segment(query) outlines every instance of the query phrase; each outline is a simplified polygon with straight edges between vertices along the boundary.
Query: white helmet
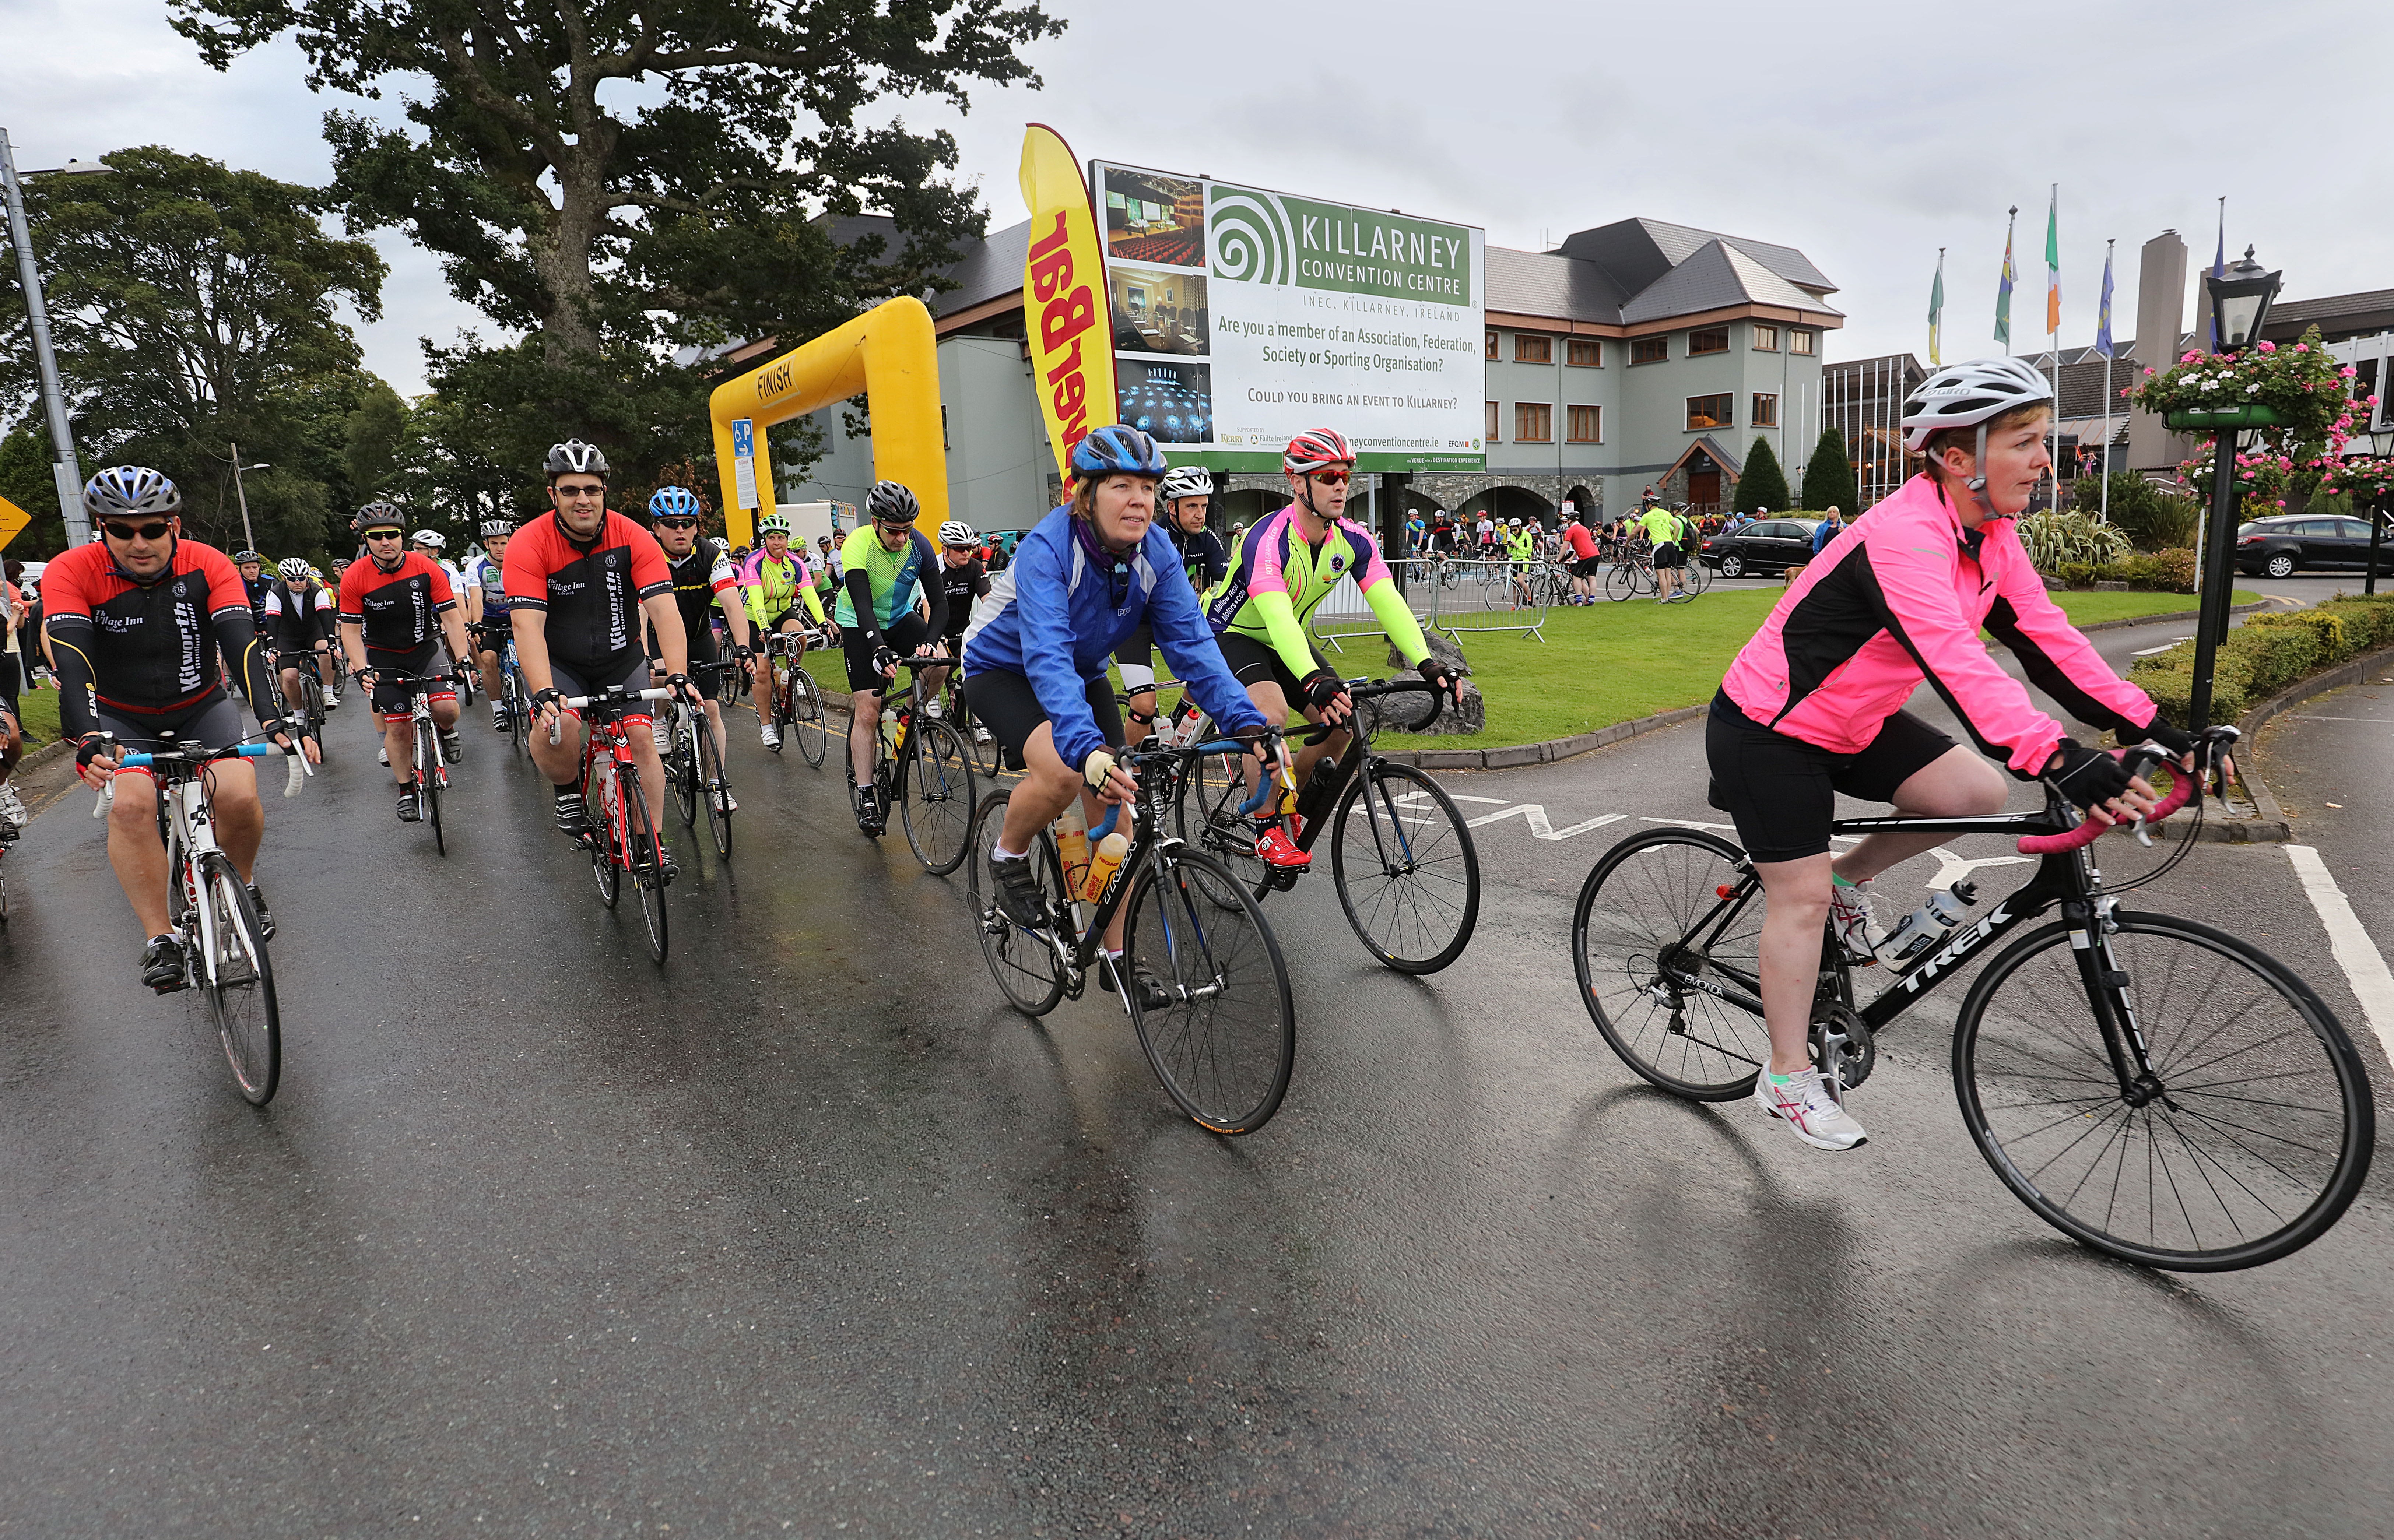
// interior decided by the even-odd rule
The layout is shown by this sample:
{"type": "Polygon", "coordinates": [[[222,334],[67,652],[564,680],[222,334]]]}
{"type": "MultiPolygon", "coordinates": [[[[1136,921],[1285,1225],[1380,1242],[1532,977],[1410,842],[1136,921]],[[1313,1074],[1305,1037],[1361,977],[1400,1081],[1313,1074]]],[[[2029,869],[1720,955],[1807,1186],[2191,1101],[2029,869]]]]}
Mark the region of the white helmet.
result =
{"type": "Polygon", "coordinates": [[[1174,467],[1166,472],[1159,484],[1158,495],[1168,503],[1185,497],[1210,495],[1213,490],[1211,476],[1204,467],[1192,465],[1174,467]]]}
{"type": "Polygon", "coordinates": [[[979,534],[968,525],[960,520],[951,520],[940,524],[938,542],[943,546],[959,548],[968,546],[978,546],[980,543],[979,534]]]}
{"type": "Polygon", "coordinates": [[[2048,379],[2022,358],[2004,357],[1970,361],[1933,373],[1904,402],[1901,425],[1907,430],[1906,447],[1912,454],[1921,453],[1929,435],[1942,428],[1979,426],[2006,412],[2020,406],[2051,401],[2053,394],[2048,379]]]}
{"type": "Polygon", "coordinates": [[[429,550],[439,550],[445,547],[445,537],[438,532],[430,529],[418,529],[412,537],[414,543],[429,550]]]}

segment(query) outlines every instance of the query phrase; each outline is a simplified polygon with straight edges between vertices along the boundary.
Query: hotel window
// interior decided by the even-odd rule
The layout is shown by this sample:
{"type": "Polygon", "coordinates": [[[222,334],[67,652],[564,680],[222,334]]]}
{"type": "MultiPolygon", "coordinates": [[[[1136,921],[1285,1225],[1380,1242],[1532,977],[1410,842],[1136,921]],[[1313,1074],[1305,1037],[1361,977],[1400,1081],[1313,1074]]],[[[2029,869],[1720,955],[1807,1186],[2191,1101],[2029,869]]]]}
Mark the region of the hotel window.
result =
{"type": "Polygon", "coordinates": [[[1788,336],[1789,352],[1800,355],[1811,355],[1815,350],[1815,334],[1808,331],[1791,329],[1788,336]]]}
{"type": "Polygon", "coordinates": [[[1488,329],[1485,334],[1484,357],[1489,360],[1495,360],[1499,358],[1499,333],[1493,329],[1488,329]]]}
{"type": "Polygon", "coordinates": [[[1595,405],[1572,405],[1568,408],[1567,423],[1569,441],[1576,443],[1594,443],[1601,441],[1601,407],[1595,405]]]}
{"type": "Polygon", "coordinates": [[[1730,347],[1730,333],[1727,326],[1692,331],[1689,334],[1689,353],[1690,357],[1727,351],[1730,347]]]}
{"type": "Polygon", "coordinates": [[[1484,435],[1486,441],[1493,444],[1500,441],[1498,432],[1500,406],[1498,402],[1491,401],[1485,403],[1485,430],[1484,435]]]}
{"type": "Polygon", "coordinates": [[[1635,365],[1669,361],[1669,341],[1667,336],[1631,340],[1631,363],[1635,365]]]}
{"type": "Polygon", "coordinates": [[[1552,437],[1551,408],[1549,403],[1516,402],[1516,442],[1549,442],[1552,437]]]}
{"type": "Polygon", "coordinates": [[[1779,349],[1779,331],[1776,326],[1757,324],[1754,327],[1754,350],[1775,351],[1779,349]]]}
{"type": "Polygon", "coordinates": [[[1516,333],[1514,361],[1526,363],[1549,364],[1552,361],[1551,338],[1516,333]]]}
{"type": "Polygon", "coordinates": [[[1758,428],[1778,427],[1777,415],[1778,396],[1774,393],[1757,393],[1752,395],[1751,427],[1758,428]]]}
{"type": "Polygon", "coordinates": [[[1602,366],[1601,342],[1594,340],[1572,339],[1567,343],[1566,363],[1571,366],[1598,368],[1602,366]]]}
{"type": "Polygon", "coordinates": [[[1730,392],[1687,398],[1687,430],[1690,432],[1731,427],[1732,396],[1730,392]]]}

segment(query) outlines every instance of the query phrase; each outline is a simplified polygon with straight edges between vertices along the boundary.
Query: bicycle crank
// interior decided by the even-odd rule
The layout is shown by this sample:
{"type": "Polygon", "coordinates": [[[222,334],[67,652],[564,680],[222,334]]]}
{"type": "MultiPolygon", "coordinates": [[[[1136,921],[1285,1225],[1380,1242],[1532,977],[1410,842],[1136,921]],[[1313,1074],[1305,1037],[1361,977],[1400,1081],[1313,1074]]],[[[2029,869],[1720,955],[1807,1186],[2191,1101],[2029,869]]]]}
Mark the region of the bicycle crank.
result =
{"type": "Polygon", "coordinates": [[[1875,1066],[1877,1053],[1874,1033],[1853,1009],[1836,1002],[1817,1002],[1809,1033],[1812,1060],[1834,1095],[1842,1102],[1844,1092],[1864,1083],[1875,1066]]]}

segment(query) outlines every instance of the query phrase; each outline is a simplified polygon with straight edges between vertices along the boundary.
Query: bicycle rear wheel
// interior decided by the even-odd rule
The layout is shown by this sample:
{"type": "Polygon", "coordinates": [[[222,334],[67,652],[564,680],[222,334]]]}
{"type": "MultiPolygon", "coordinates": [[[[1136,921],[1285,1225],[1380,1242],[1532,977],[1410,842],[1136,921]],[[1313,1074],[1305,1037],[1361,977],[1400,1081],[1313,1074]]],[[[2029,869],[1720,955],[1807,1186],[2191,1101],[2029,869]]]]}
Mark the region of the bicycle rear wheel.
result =
{"type": "Polygon", "coordinates": [[[619,831],[615,787],[611,760],[595,756],[585,763],[584,788],[585,817],[590,827],[588,852],[592,862],[594,878],[603,903],[612,910],[619,901],[622,869],[618,857],[619,831]]]}
{"type": "Polygon", "coordinates": [[[441,750],[435,728],[429,720],[418,720],[416,726],[414,758],[419,805],[423,818],[435,836],[437,851],[445,857],[445,841],[441,814],[441,750]]]}
{"type": "Polygon", "coordinates": [[[1143,1050],[1168,1096],[1194,1121],[1218,1134],[1246,1134],[1268,1123],[1282,1103],[1294,1067],[1294,1007],[1286,966],[1260,908],[1217,861],[1185,849],[1148,862],[1130,896],[1121,984],[1143,1050]],[[1227,907],[1217,899],[1224,891],[1236,896],[1227,907]]]}
{"type": "Polygon", "coordinates": [[[1996,1175],[2038,1217],[2085,1244],[2143,1266],[2208,1272],[2248,1268],[2285,1257],[2320,1237],[2344,1212],[2365,1180],[2374,1146],[2374,1106],[2364,1070],[2341,1025],[2302,981],[2259,949],[2197,921],[2125,911],[2088,952],[2075,950],[2066,921],[2034,928],[1989,964],[1966,998],[1955,1029],[1953,1068],[1965,1125],[1996,1175]],[[2090,974],[2107,1014],[2142,1042],[2149,1073],[2124,1094],[2089,1002],[2090,974]]]}
{"type": "Polygon", "coordinates": [[[802,667],[792,665],[786,686],[787,731],[795,732],[801,754],[810,768],[821,768],[824,761],[828,741],[828,731],[823,699],[809,673],[802,667]]]}
{"type": "Polygon", "coordinates": [[[211,850],[199,857],[205,925],[193,923],[189,933],[196,949],[205,943],[204,954],[193,959],[193,971],[237,1087],[247,1101],[261,1106],[272,1098],[279,1083],[280,1060],[279,1012],[270,964],[252,898],[227,856],[211,850]]]}
{"type": "Polygon", "coordinates": [[[1062,921],[1064,887],[1061,863],[1051,836],[1044,829],[1024,859],[1032,862],[1050,920],[1046,931],[1030,932],[1015,925],[994,902],[995,885],[989,854],[1005,818],[1009,793],[1001,789],[982,797],[968,843],[967,900],[988,966],[1001,990],[1017,1008],[1035,1018],[1052,1009],[1063,994],[1067,982],[1050,936],[1059,939],[1070,936],[1070,927],[1062,921]]]}
{"type": "Polygon", "coordinates": [[[1572,921],[1572,958],[1583,1002],[1605,1040],[1631,1069],[1663,1089],[1697,1100],[1728,1100],[1747,1094],[1769,1056],[1769,1038],[1760,1011],[1758,946],[1763,910],[1759,890],[1742,891],[1749,871],[1740,848],[1708,832],[1660,827],[1628,836],[1599,859],[1582,886],[1572,921]]]}
{"type": "Polygon", "coordinates": [[[661,966],[666,959],[668,941],[665,881],[661,841],[637,770],[627,766],[618,769],[617,793],[622,804],[624,847],[644,923],[649,947],[654,961],[661,966]]]}
{"type": "Polygon", "coordinates": [[[705,730],[703,710],[687,710],[677,702],[670,707],[673,725],[669,749],[662,766],[666,781],[671,784],[679,815],[686,827],[694,827],[698,816],[701,789],[695,738],[705,730]]]}
{"type": "Polygon", "coordinates": [[[1709,587],[1714,574],[1708,563],[1691,555],[1685,561],[1680,569],[1682,586],[1690,593],[1701,594],[1709,587]]]}
{"type": "Polygon", "coordinates": [[[900,769],[899,807],[910,847],[927,872],[941,876],[956,870],[968,849],[974,808],[975,780],[970,756],[960,734],[945,720],[925,717],[914,722],[904,763],[900,769]]]}
{"type": "Polygon", "coordinates": [[[701,716],[694,738],[696,752],[696,772],[712,842],[719,857],[730,858],[732,849],[731,801],[728,782],[711,725],[701,716]]]}
{"type": "Polygon", "coordinates": [[[1217,893],[1206,885],[1214,881],[1212,867],[1199,869],[1195,879],[1220,908],[1237,908],[1241,892],[1259,898],[1270,888],[1270,870],[1255,853],[1256,828],[1239,809],[1250,795],[1244,776],[1245,755],[1218,752],[1184,764],[1174,804],[1176,829],[1185,842],[1215,858],[1215,863],[1231,881],[1217,893]]]}
{"type": "Polygon", "coordinates": [[[1360,941],[1385,965],[1414,975],[1438,972],[1462,954],[1475,928],[1480,885],[1475,848],[1465,820],[1447,794],[1426,774],[1410,767],[1375,759],[1346,787],[1334,815],[1330,844],[1332,872],[1342,907],[1360,941]]]}
{"type": "Polygon", "coordinates": [[[1624,601],[1635,595],[1638,588],[1634,568],[1615,562],[1608,573],[1605,585],[1606,597],[1614,601],[1624,601]]]}

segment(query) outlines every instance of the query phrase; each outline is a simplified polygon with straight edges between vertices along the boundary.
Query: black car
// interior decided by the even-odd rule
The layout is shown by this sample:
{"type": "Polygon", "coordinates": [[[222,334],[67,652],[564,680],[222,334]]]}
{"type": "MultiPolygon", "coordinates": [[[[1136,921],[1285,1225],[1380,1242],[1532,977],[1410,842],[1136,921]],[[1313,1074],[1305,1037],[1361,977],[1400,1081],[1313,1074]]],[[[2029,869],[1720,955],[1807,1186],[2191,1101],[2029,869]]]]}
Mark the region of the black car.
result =
{"type": "Polygon", "coordinates": [[[1775,518],[1754,520],[1702,541],[1698,555],[1722,576],[1769,575],[1811,560],[1811,540],[1820,521],[1812,519],[1775,518]]]}
{"type": "MultiPolygon", "coordinates": [[[[2309,514],[2270,517],[2247,522],[2239,526],[2236,559],[2241,572],[2282,578],[2302,569],[2359,569],[2368,565],[2369,525],[2363,519],[2309,514]]],[[[2394,541],[2382,543],[2377,566],[2378,573],[2394,573],[2394,541]]]]}

